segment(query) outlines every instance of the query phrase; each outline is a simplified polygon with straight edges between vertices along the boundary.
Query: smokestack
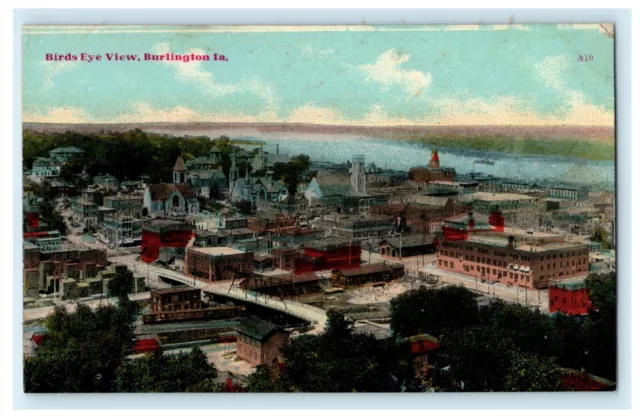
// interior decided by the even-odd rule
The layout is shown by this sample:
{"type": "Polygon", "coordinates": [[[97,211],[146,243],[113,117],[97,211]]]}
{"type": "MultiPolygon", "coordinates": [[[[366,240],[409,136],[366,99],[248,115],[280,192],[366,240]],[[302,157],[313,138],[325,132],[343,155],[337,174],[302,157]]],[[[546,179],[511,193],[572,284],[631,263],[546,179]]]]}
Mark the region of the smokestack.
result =
{"type": "Polygon", "coordinates": [[[279,152],[279,144],[276,144],[276,153],[278,156],[279,152]]]}
{"type": "Polygon", "coordinates": [[[514,249],[515,247],[515,237],[511,235],[509,236],[508,237],[508,248],[510,249],[514,249]]]}

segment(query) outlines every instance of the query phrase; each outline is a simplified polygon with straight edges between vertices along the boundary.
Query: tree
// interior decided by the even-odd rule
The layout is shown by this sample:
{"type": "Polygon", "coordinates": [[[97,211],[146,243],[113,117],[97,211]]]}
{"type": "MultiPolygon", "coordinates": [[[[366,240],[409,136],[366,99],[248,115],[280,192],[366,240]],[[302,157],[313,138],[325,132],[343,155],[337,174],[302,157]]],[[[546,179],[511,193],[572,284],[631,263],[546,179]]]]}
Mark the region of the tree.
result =
{"type": "Polygon", "coordinates": [[[427,288],[422,285],[420,288],[406,292],[392,299],[390,303],[391,319],[390,324],[394,334],[406,337],[422,333],[428,333],[436,337],[448,332],[474,325],[478,322],[478,309],[474,294],[460,286],[448,286],[436,289],[427,288]]]}
{"type": "Polygon", "coordinates": [[[219,392],[222,386],[216,382],[217,370],[208,363],[206,355],[198,347],[194,347],[189,353],[169,354],[158,352],[146,355],[140,358],[126,360],[118,370],[115,382],[115,392],[219,392]]]}
{"type": "Polygon", "coordinates": [[[57,306],[52,314],[44,321],[48,336],[36,351],[35,356],[26,358],[24,364],[24,372],[25,392],[33,393],[52,392],[110,392],[117,370],[123,360],[131,351],[135,339],[134,332],[134,321],[138,313],[130,304],[123,307],[103,306],[93,310],[85,305],[78,304],[74,312],[70,313],[62,306],[57,306]]]}
{"type": "Polygon", "coordinates": [[[527,392],[538,392],[543,391],[548,392],[561,390],[560,372],[558,367],[551,358],[528,354],[523,353],[518,351],[514,353],[510,369],[505,377],[504,390],[508,391],[527,392]]]}
{"type": "Polygon", "coordinates": [[[256,371],[249,376],[249,381],[247,385],[247,391],[255,393],[270,393],[285,392],[287,391],[287,387],[280,384],[278,377],[265,365],[261,365],[256,368],[256,371]]]}
{"type": "Polygon", "coordinates": [[[128,294],[134,281],[134,277],[132,272],[127,268],[123,268],[121,269],[117,269],[115,274],[108,283],[108,288],[110,296],[128,300],[128,294]]]}
{"type": "Polygon", "coordinates": [[[447,391],[505,391],[505,377],[510,371],[517,348],[510,339],[506,338],[494,327],[475,326],[445,334],[440,343],[440,348],[436,362],[437,367],[435,385],[440,388],[447,391]]]}
{"type": "Polygon", "coordinates": [[[606,233],[602,227],[597,227],[594,231],[594,232],[590,239],[595,242],[599,242],[602,244],[602,248],[605,249],[611,249],[611,246],[607,237],[606,233]]]}

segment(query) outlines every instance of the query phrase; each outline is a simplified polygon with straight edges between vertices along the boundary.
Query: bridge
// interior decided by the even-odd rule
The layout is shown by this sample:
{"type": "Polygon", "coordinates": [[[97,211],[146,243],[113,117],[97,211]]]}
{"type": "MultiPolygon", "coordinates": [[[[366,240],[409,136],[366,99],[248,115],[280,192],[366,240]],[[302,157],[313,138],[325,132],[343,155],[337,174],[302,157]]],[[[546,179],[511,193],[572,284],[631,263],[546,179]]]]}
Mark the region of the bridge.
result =
{"type": "Polygon", "coordinates": [[[291,315],[309,322],[315,326],[314,332],[323,332],[327,318],[326,311],[317,307],[291,300],[277,299],[264,294],[253,292],[246,292],[235,285],[229,280],[223,281],[209,282],[189,277],[180,272],[138,261],[132,256],[113,258],[111,261],[125,264],[132,270],[144,276],[146,272],[147,277],[164,278],[203,290],[204,292],[222,296],[242,302],[255,304],[291,315]]]}

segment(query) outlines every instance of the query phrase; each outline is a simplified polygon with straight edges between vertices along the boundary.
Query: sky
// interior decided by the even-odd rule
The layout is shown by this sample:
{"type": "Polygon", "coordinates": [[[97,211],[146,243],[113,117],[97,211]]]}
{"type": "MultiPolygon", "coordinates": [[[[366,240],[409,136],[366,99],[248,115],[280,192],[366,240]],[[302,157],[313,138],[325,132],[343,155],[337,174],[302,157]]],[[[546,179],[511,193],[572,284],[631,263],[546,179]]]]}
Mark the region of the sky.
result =
{"type": "Polygon", "coordinates": [[[61,123],[228,122],[304,123],[373,126],[418,125],[555,125],[614,126],[614,45],[612,25],[587,24],[583,25],[512,25],[422,26],[192,27],[112,26],[108,27],[24,26],[22,74],[23,121],[61,123]],[[144,61],[143,54],[177,53],[224,54],[229,61],[144,61]],[[102,54],[102,61],[45,61],[47,54],[102,54]],[[141,61],[107,61],[106,53],[137,54],[141,61]]]}

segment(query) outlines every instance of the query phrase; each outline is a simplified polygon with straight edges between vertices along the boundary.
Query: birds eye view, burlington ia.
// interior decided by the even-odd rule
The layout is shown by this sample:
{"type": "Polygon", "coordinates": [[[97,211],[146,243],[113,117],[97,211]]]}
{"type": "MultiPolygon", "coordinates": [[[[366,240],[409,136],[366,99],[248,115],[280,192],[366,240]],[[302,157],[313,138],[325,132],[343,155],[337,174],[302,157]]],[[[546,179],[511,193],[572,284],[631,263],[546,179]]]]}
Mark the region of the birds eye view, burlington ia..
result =
{"type": "Polygon", "coordinates": [[[527,392],[616,390],[616,243],[614,25],[606,24],[375,26],[24,26],[22,32],[22,96],[23,376],[25,393],[136,392],[527,392]]]}

